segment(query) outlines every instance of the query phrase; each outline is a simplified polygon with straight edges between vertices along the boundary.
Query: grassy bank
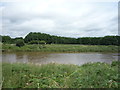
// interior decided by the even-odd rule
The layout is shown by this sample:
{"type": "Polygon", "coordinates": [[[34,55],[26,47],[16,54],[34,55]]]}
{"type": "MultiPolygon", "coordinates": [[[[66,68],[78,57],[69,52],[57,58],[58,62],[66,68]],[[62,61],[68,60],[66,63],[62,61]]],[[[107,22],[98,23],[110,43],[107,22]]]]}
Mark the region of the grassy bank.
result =
{"type": "Polygon", "coordinates": [[[48,52],[118,52],[118,48],[119,50],[118,46],[114,46],[110,45],[109,46],[95,45],[67,45],[63,44],[59,45],[61,44],[56,44],[48,45],[48,44],[43,46],[41,45],[26,45],[22,47],[18,47],[14,45],[6,44],[5,46],[3,43],[2,48],[4,51],[33,51],[48,52]]]}
{"type": "Polygon", "coordinates": [[[2,88],[117,88],[118,86],[118,62],[113,62],[112,64],[98,63],[89,64],[85,64],[81,66],[73,65],[55,64],[39,65],[39,66],[28,64],[15,64],[3,63],[3,75],[4,79],[2,88]]]}

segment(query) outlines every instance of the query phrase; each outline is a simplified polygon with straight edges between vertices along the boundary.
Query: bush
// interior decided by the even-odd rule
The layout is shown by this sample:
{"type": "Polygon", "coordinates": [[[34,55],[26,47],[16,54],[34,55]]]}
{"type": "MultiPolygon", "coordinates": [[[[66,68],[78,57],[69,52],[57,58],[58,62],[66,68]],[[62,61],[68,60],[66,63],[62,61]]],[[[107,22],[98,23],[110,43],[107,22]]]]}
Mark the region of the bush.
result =
{"type": "Polygon", "coordinates": [[[38,41],[34,40],[29,42],[27,43],[29,44],[38,44],[38,41]]]}
{"type": "Polygon", "coordinates": [[[2,41],[2,43],[9,44],[11,43],[11,37],[9,36],[2,36],[1,38],[0,36],[0,41],[2,41]]]}
{"type": "Polygon", "coordinates": [[[98,63],[88,63],[84,65],[81,66],[69,64],[58,64],[54,63],[39,65],[28,64],[16,63],[12,64],[8,63],[2,63],[2,72],[4,79],[4,81],[2,86],[3,90],[5,88],[110,88],[110,90],[120,90],[116,88],[120,87],[119,86],[119,74],[118,70],[119,70],[118,66],[111,67],[111,65],[109,64],[97,62],[98,63]]]}
{"type": "Polygon", "coordinates": [[[46,42],[44,41],[39,41],[39,44],[46,44],[46,42]]]}
{"type": "Polygon", "coordinates": [[[32,41],[31,41],[27,44],[46,44],[46,42],[44,41],[40,41],[34,40],[32,41]]]}
{"type": "Polygon", "coordinates": [[[112,66],[118,66],[116,65],[120,66],[120,62],[118,61],[113,61],[111,65],[112,66]]]}
{"type": "Polygon", "coordinates": [[[16,42],[16,46],[21,47],[25,45],[24,41],[22,39],[18,39],[16,42]]]}

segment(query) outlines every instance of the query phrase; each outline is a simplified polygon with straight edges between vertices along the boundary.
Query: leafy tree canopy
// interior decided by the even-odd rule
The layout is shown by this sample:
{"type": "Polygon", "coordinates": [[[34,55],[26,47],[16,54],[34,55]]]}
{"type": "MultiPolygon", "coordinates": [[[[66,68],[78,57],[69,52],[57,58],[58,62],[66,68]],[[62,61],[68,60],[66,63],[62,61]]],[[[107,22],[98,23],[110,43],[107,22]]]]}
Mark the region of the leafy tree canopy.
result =
{"type": "Polygon", "coordinates": [[[24,41],[22,39],[18,39],[16,42],[16,46],[21,47],[25,45],[24,41]]]}

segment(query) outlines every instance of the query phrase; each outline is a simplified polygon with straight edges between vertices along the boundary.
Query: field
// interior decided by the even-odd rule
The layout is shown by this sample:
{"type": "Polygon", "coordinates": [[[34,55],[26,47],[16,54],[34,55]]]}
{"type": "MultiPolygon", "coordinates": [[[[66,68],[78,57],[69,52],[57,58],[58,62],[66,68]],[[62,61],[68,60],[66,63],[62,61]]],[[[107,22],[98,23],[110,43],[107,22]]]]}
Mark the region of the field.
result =
{"type": "Polygon", "coordinates": [[[113,64],[99,63],[88,63],[81,66],[73,65],[57,64],[53,63],[44,65],[38,65],[26,64],[14,63],[16,64],[3,63],[3,80],[2,87],[5,88],[118,88],[119,85],[118,80],[118,69],[119,71],[118,67],[120,64],[118,61],[115,61],[111,63],[113,64]]]}
{"type": "Polygon", "coordinates": [[[14,45],[8,44],[3,44],[2,46],[2,50],[5,51],[33,51],[48,52],[118,52],[119,46],[107,45],[109,46],[97,45],[72,45],[68,44],[70,45],[64,44],[54,44],[40,45],[26,45],[22,47],[18,47],[14,45]]]}

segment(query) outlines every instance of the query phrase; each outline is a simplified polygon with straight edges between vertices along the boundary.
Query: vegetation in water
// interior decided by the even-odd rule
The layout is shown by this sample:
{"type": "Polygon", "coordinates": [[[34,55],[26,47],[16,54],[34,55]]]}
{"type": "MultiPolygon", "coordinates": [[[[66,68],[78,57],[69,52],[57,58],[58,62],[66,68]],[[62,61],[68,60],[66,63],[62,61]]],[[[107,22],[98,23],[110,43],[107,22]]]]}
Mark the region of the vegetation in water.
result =
{"type": "Polygon", "coordinates": [[[51,44],[53,45],[49,44],[45,44],[47,45],[42,44],[36,45],[26,45],[22,47],[18,47],[13,44],[3,44],[2,47],[3,50],[6,51],[33,51],[48,52],[118,52],[120,48],[118,47],[120,46],[115,46],[111,45],[107,46],[101,45],[72,45],[68,44],[70,45],[66,44],[51,44]]]}
{"type": "Polygon", "coordinates": [[[120,64],[120,62],[116,61],[115,60],[112,64],[100,63],[88,63],[81,66],[75,65],[56,64],[54,63],[42,65],[23,64],[17,63],[12,64],[8,63],[4,63],[2,64],[3,72],[3,78],[2,88],[118,88],[118,87],[120,83],[117,81],[119,80],[118,67],[120,64]]]}

